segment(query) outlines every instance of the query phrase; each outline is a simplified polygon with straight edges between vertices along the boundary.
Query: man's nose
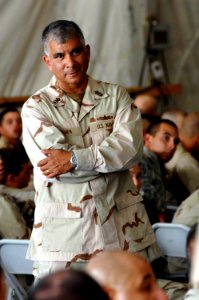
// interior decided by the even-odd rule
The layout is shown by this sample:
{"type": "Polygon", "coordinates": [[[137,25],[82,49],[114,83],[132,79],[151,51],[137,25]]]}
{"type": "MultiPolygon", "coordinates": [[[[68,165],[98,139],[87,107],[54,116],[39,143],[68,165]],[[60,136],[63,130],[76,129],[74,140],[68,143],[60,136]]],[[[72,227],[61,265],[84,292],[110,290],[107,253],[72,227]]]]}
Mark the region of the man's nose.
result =
{"type": "Polygon", "coordinates": [[[69,54],[67,56],[66,54],[65,60],[65,64],[67,68],[69,68],[73,66],[74,66],[75,62],[73,56],[69,54]]]}

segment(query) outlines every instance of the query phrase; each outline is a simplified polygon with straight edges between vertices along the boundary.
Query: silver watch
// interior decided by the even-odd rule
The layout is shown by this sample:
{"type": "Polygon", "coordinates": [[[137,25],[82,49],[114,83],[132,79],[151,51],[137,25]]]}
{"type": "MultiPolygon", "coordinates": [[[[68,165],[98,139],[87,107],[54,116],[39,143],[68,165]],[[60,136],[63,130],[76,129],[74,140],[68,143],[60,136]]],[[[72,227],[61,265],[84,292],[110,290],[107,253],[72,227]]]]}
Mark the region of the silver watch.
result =
{"type": "Polygon", "coordinates": [[[73,165],[77,166],[77,159],[73,151],[71,151],[71,157],[70,161],[73,165]]]}

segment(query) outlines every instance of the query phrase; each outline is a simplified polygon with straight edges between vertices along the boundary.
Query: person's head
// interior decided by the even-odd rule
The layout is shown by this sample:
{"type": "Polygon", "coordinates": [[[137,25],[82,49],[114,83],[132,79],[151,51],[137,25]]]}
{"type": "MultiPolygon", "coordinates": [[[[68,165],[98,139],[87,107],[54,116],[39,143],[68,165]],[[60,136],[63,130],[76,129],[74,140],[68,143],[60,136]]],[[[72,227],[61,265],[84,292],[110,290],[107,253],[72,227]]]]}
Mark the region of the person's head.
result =
{"type": "Polygon", "coordinates": [[[191,112],[186,116],[181,129],[179,133],[180,140],[186,149],[188,151],[194,154],[195,153],[197,154],[199,151],[199,112],[191,112]]]}
{"type": "Polygon", "coordinates": [[[22,123],[20,114],[16,107],[10,107],[3,109],[0,113],[0,136],[2,136],[10,143],[14,145],[15,144],[19,141],[22,133],[22,123]]]}
{"type": "Polygon", "coordinates": [[[47,25],[42,34],[42,40],[44,52],[43,58],[49,69],[56,77],[58,87],[62,88],[66,92],[72,88],[76,87],[77,88],[87,83],[87,75],[86,73],[88,68],[90,57],[90,49],[89,45],[86,45],[83,34],[81,30],[77,24],[72,21],[62,20],[57,20],[47,25]]]}
{"type": "Polygon", "coordinates": [[[137,106],[141,113],[142,114],[146,114],[156,116],[158,115],[158,103],[157,99],[153,96],[149,94],[141,94],[136,96],[134,102],[135,106],[137,106]]]}
{"type": "Polygon", "coordinates": [[[178,130],[176,125],[172,121],[165,119],[159,119],[151,123],[147,129],[145,134],[144,137],[145,146],[152,152],[158,156],[158,158],[164,162],[166,162],[171,159],[176,149],[176,147],[179,141],[178,136],[178,130]]]}
{"type": "Polygon", "coordinates": [[[135,165],[129,169],[130,174],[132,178],[132,180],[134,184],[138,190],[139,191],[141,187],[141,167],[139,163],[135,165]]]}
{"type": "Polygon", "coordinates": [[[100,253],[91,259],[88,263],[86,267],[86,272],[96,280],[104,289],[109,295],[110,299],[115,300],[128,300],[132,299],[141,300],[163,300],[167,299],[167,298],[163,291],[157,286],[155,276],[150,265],[145,258],[138,254],[128,252],[124,251],[105,251],[100,253]]]}
{"type": "Polygon", "coordinates": [[[87,274],[85,272],[76,270],[60,270],[62,271],[57,271],[43,278],[38,282],[36,286],[31,289],[29,295],[28,300],[89,300],[109,300],[108,296],[98,283],[87,274]]]}
{"type": "Polygon", "coordinates": [[[188,114],[184,111],[180,109],[170,109],[166,111],[161,115],[162,120],[163,119],[168,119],[172,121],[177,125],[179,131],[181,129],[185,118],[187,115],[188,114]]]}
{"type": "Polygon", "coordinates": [[[28,156],[22,155],[21,155],[20,151],[10,148],[4,148],[0,149],[0,156],[2,160],[3,168],[3,173],[1,178],[0,183],[5,185],[9,187],[18,188],[23,188],[27,186],[29,182],[32,172],[32,167],[29,161],[28,156]]]}

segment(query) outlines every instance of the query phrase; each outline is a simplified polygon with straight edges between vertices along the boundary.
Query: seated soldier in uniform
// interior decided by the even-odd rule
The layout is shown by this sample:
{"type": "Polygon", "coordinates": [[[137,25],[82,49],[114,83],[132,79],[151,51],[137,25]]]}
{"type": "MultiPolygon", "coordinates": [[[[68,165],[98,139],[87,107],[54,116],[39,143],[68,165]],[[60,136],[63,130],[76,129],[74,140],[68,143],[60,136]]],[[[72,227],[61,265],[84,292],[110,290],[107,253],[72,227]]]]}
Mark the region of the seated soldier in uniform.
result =
{"type": "Polygon", "coordinates": [[[3,163],[4,169],[0,181],[0,234],[1,238],[29,238],[33,223],[34,205],[33,198],[34,200],[35,191],[25,190],[24,188],[28,185],[30,178],[32,174],[32,167],[29,161],[23,155],[21,156],[19,152],[12,149],[3,148],[5,149],[0,149],[0,155],[3,163]]]}

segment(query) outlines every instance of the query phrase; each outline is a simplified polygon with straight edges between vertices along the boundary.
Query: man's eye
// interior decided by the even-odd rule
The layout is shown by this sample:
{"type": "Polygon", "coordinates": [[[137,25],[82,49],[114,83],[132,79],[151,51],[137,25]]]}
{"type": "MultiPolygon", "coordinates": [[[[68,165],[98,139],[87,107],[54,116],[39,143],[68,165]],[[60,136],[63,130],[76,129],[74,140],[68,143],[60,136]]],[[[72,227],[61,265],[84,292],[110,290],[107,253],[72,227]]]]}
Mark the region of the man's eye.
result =
{"type": "Polygon", "coordinates": [[[62,53],[58,53],[53,57],[56,58],[63,58],[63,54],[62,53]]]}
{"type": "Polygon", "coordinates": [[[77,47],[79,48],[75,48],[72,52],[73,55],[76,56],[80,54],[83,50],[83,48],[81,47],[77,47]]]}

